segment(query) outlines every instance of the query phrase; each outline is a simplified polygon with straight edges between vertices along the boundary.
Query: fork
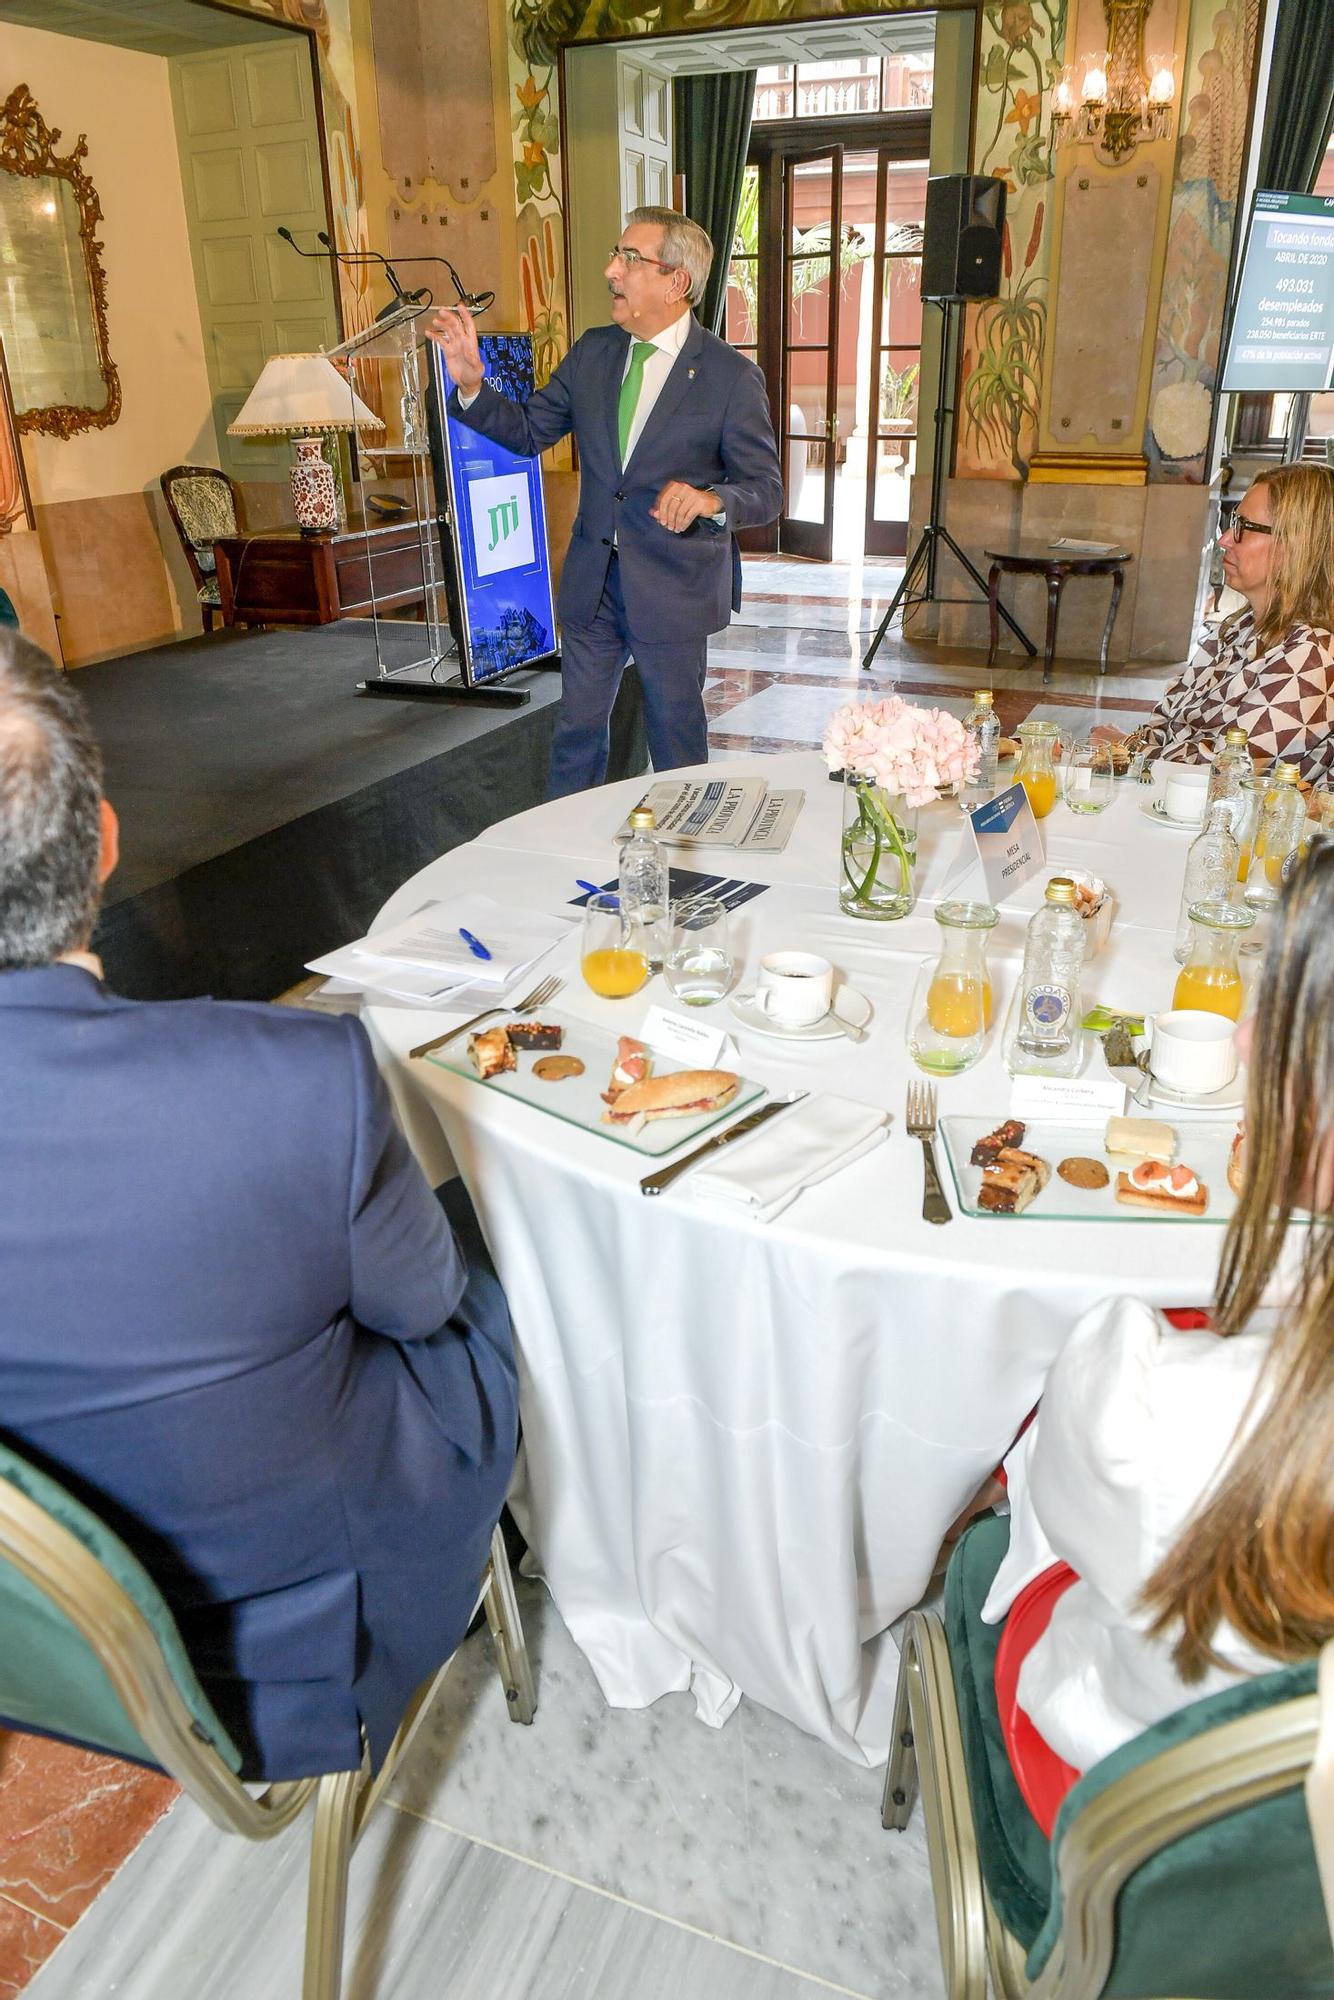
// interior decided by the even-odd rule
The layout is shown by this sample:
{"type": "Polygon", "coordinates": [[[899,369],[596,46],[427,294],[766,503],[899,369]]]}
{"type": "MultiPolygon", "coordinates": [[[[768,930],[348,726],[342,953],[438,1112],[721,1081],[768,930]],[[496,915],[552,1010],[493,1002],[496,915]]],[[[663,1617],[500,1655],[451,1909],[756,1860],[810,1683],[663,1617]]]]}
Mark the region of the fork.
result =
{"type": "Polygon", "coordinates": [[[553,975],[541,980],[531,993],[512,1005],[499,1005],[491,1007],[443,1034],[409,1050],[409,1059],[420,1058],[452,1041],[492,1015],[501,1013],[521,1016],[546,1005],[561,989],[564,981],[553,975]]]}
{"type": "Polygon", "coordinates": [[[914,1080],[908,1087],[906,1110],[907,1129],[910,1136],[921,1140],[923,1148],[924,1178],[923,1219],[934,1224],[943,1224],[953,1220],[953,1215],[941,1186],[934,1156],[933,1143],[937,1125],[936,1088],[914,1080]]]}

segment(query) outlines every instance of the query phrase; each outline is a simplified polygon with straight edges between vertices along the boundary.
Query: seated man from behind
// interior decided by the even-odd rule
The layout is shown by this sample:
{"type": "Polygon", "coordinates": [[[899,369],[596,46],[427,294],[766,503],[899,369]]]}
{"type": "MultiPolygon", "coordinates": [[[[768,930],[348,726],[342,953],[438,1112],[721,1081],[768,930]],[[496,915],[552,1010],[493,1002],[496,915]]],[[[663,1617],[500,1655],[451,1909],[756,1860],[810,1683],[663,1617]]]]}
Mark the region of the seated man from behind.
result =
{"type": "Polygon", "coordinates": [[[378,1765],[413,1689],[451,1653],[468,1624],[514,1457],[517,1402],[508,1313],[477,1243],[472,1269],[402,1140],[361,1025],[258,1004],[128,1002],[108,990],[89,948],[102,883],[116,863],[117,830],[81,699],[32,643],[0,633],[0,1418],[0,1436],[75,1491],[130,1543],[169,1600],[202,1683],[244,1754],[246,1777],[287,1778],[358,1766],[364,1733],[378,1765]]]}

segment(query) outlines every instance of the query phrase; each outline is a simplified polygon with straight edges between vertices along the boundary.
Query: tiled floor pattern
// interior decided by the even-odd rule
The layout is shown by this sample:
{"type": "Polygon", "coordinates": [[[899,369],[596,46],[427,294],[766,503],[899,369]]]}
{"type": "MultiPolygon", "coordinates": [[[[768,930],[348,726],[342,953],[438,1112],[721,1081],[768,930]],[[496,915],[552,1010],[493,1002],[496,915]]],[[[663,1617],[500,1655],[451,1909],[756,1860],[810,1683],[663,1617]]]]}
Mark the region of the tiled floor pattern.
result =
{"type": "MultiPolygon", "coordinates": [[[[939,1983],[920,1830],[892,1841],[878,1829],[876,1774],[857,1772],[748,1702],[718,1736],[695,1724],[687,1697],[671,1697],[643,1715],[609,1710],[543,1594],[528,1586],[524,1598],[542,1653],[544,1711],[536,1731],[507,1730],[478,1640],[474,1642],[358,1868],[354,1913],[362,1934],[348,2000],[431,1991],[428,1967],[454,1964],[451,2000],[688,1992],[694,2000],[795,2000],[823,1989],[870,1996],[934,1996],[939,1983]]],[[[133,1858],[29,1993],[44,2000],[132,1990],[144,2000],[190,1988],[200,1996],[296,1991],[304,1842],[287,1842],[285,1859],[216,1834],[187,1806],[160,1820],[176,1789],[157,1776],[33,1738],[0,1734],[0,2000],[13,2000],[131,1854],[133,1858]],[[265,1913],[216,1959],[203,1938],[238,1906],[265,1913]],[[170,1884],[206,1859],[211,1889],[183,1904],[170,1884]],[[269,1945],[290,1972],[258,1971],[269,1945]]],[[[1007,734],[1026,716],[1134,725],[1170,677],[1162,668],[1119,668],[1100,681],[1089,663],[1058,661],[1051,685],[1008,654],[988,673],[983,656],[886,635],[868,672],[860,664],[901,573],[890,563],[811,565],[778,558],[747,558],[742,616],[711,643],[706,699],[715,751],[745,754],[817,745],[829,710],[849,699],[892,690],[963,713],[974,686],[990,684],[1007,734]]]]}
{"type": "MultiPolygon", "coordinates": [[[[867,2000],[940,2000],[942,1990],[920,1812],[906,1834],[885,1834],[879,1823],[880,1774],[849,1765],[770,1713],[744,1702],[720,1733],[703,1727],[687,1695],[668,1696],[646,1711],[610,1710],[540,1584],[520,1581],[520,1601],[538,1684],[539,1712],[531,1729],[510,1723],[484,1633],[467,1641],[409,1759],[353,1861],[345,2000],[625,2000],[817,2000],[829,1992],[867,2000]]],[[[262,1848],[219,1833],[185,1800],[159,1823],[29,1990],[29,2000],[180,2000],[296,1999],[299,1977],[307,1835],[298,1831],[262,1848]]]]}

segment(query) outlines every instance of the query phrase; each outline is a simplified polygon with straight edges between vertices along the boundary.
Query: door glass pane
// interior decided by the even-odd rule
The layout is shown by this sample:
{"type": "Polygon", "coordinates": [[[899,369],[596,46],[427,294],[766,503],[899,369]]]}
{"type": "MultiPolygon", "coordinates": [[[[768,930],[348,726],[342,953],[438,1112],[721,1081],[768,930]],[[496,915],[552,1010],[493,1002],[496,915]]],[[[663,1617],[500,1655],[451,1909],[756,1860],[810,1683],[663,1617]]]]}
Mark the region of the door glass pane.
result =
{"type": "Polygon", "coordinates": [[[789,401],[787,429],[798,436],[809,436],[819,443],[824,439],[828,412],[824,353],[793,352],[789,356],[789,401]]]}
{"type": "Polygon", "coordinates": [[[753,120],[758,121],[791,117],[793,110],[794,97],[793,64],[777,64],[760,67],[756,73],[756,85],[753,109],[753,120]]]}
{"type": "Polygon", "coordinates": [[[922,50],[896,52],[885,57],[882,64],[881,109],[888,110],[929,108],[933,102],[934,45],[922,50]]]}
{"type": "Polygon", "coordinates": [[[830,258],[826,255],[793,259],[787,266],[788,308],[786,337],[789,344],[827,343],[829,335],[829,294],[830,258]]]}
{"type": "Polygon", "coordinates": [[[919,346],[921,341],[922,305],[920,294],[921,260],[915,257],[894,257],[885,261],[881,333],[882,345],[919,346]]]}
{"type": "Polygon", "coordinates": [[[883,351],[880,382],[879,430],[892,436],[913,433],[918,429],[917,416],[920,386],[920,349],[893,348],[883,351]]]}
{"type": "Polygon", "coordinates": [[[788,496],[785,511],[789,518],[800,521],[823,522],[825,515],[825,484],[824,451],[819,439],[797,435],[787,438],[785,445],[788,496]]]}
{"type": "Polygon", "coordinates": [[[872,56],[851,56],[838,60],[800,64],[797,69],[797,117],[823,117],[863,114],[880,109],[880,61],[872,56]]]}
{"type": "Polygon", "coordinates": [[[875,461],[874,517],[878,521],[907,521],[911,477],[916,467],[918,441],[914,438],[891,438],[880,439],[876,444],[875,461]]]}
{"type": "Polygon", "coordinates": [[[754,344],[756,340],[756,303],[757,263],[755,259],[733,257],[729,269],[729,280],[726,298],[725,338],[734,345],[754,344]]]}

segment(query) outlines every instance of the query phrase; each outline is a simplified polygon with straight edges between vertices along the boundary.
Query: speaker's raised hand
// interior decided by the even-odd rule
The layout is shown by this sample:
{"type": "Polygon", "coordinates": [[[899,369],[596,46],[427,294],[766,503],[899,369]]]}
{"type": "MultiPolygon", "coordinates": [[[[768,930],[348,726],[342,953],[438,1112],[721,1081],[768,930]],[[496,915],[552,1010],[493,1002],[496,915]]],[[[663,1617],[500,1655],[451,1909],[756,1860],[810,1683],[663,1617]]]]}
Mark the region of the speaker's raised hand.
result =
{"type": "Polygon", "coordinates": [[[467,308],[460,305],[442,308],[434,317],[428,330],[431,338],[443,349],[446,367],[453,382],[462,394],[471,395],[483,384],[484,372],[474,320],[467,308]]]}

